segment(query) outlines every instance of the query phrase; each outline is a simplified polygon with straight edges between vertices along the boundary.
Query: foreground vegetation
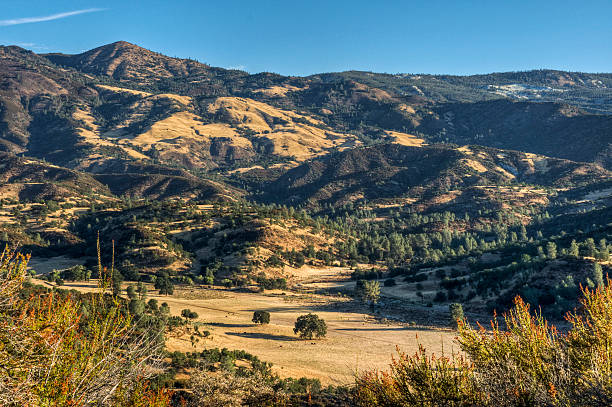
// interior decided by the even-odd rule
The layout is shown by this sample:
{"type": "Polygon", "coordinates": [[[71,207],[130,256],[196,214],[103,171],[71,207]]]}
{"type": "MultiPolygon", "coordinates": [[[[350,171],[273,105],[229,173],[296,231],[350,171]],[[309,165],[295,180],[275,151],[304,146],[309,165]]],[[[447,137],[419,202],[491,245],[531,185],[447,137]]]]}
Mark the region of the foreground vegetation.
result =
{"type": "MultiPolygon", "coordinates": [[[[141,307],[132,307],[134,301],[144,301],[143,290],[128,286],[129,301],[112,294],[112,269],[100,268],[101,279],[97,293],[80,295],[62,290],[43,290],[27,283],[27,257],[6,250],[0,259],[0,353],[3,369],[0,382],[0,402],[4,405],[36,406],[103,405],[139,406],[199,405],[212,406],[252,405],[257,406],[339,405],[388,406],[592,406],[609,405],[612,401],[612,284],[610,280],[595,288],[584,287],[578,309],[566,315],[567,329],[558,330],[519,297],[501,320],[495,318],[489,327],[471,326],[456,306],[451,307],[457,319],[459,354],[433,356],[422,346],[413,357],[400,352],[388,372],[368,371],[358,373],[353,389],[324,389],[316,379],[281,379],[271,372],[270,365],[245,352],[213,349],[189,353],[163,352],[164,332],[188,323],[198,315],[187,308],[182,311],[183,317],[169,317],[167,304],[158,305],[153,299],[141,307]],[[187,378],[178,378],[178,371],[191,371],[187,378]]],[[[313,333],[317,336],[325,331],[323,321],[309,313],[313,333]]],[[[198,336],[206,337],[207,333],[194,329],[198,336]]]]}
{"type": "MultiPolygon", "coordinates": [[[[199,314],[184,308],[179,316],[171,316],[167,303],[160,304],[154,299],[146,300],[148,294],[144,285],[126,287],[127,299],[120,297],[121,291],[116,289],[115,270],[103,268],[100,263],[98,289],[93,293],[85,294],[59,289],[48,289],[28,283],[27,257],[5,249],[0,259],[0,352],[2,371],[0,375],[0,405],[15,406],[167,406],[302,405],[302,400],[310,400],[326,406],[328,399],[348,402],[348,391],[337,388],[323,388],[317,379],[282,379],[272,372],[271,365],[246,352],[211,348],[198,352],[170,352],[164,351],[166,336],[189,325],[192,344],[209,335],[209,331],[201,331],[194,320],[199,314]]],[[[321,330],[321,320],[314,334],[321,336],[321,330]]],[[[307,326],[303,332],[311,332],[307,326]]]]}
{"type": "MultiPolygon", "coordinates": [[[[152,390],[149,386],[149,379],[153,377],[161,362],[162,343],[154,326],[137,322],[126,310],[118,298],[104,295],[109,279],[103,279],[99,292],[81,301],[54,293],[38,295],[23,295],[29,292],[22,290],[26,274],[27,257],[5,250],[0,258],[0,357],[2,364],[0,387],[0,404],[19,406],[110,405],[141,406],[163,406],[169,404],[169,393],[164,389],[152,390]]],[[[100,270],[107,276],[112,275],[112,270],[100,270]]]]}
{"type": "Polygon", "coordinates": [[[487,330],[484,326],[472,327],[464,320],[459,322],[459,343],[464,354],[438,357],[428,355],[423,348],[412,357],[399,351],[399,357],[392,362],[390,372],[368,371],[357,377],[355,391],[360,404],[366,406],[602,406],[612,404],[612,286],[609,279],[606,285],[594,289],[584,288],[580,309],[565,315],[570,327],[564,334],[552,326],[538,313],[532,313],[529,306],[519,296],[515,300],[514,307],[505,315],[502,322],[495,319],[487,330]]]}

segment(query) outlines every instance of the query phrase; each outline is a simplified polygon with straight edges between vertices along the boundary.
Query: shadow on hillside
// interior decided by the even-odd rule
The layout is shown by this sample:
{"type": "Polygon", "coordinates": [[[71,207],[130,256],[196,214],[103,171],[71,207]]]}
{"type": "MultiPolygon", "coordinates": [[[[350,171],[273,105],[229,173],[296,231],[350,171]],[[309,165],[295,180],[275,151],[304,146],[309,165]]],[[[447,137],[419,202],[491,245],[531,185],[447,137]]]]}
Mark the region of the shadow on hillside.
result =
{"type": "Polygon", "coordinates": [[[242,338],[259,339],[273,340],[284,341],[297,341],[301,339],[284,335],[278,335],[262,333],[249,333],[245,332],[241,333],[231,332],[225,332],[226,335],[244,337],[242,338]]]}

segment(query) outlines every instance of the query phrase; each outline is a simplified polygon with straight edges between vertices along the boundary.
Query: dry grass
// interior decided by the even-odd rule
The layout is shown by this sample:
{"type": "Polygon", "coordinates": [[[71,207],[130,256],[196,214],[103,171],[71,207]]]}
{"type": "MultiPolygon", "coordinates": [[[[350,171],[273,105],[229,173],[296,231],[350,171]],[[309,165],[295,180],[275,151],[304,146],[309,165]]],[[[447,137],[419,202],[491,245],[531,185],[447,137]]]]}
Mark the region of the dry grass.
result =
{"type": "Polygon", "coordinates": [[[87,128],[83,127],[77,128],[78,133],[86,143],[96,146],[119,147],[127,153],[131,157],[135,159],[148,159],[148,157],[141,153],[125,145],[119,146],[101,137],[99,130],[94,118],[91,114],[89,107],[81,107],[76,109],[73,114],[73,118],[84,123],[87,128]]]}
{"type": "Polygon", "coordinates": [[[256,93],[260,93],[270,97],[279,97],[286,96],[287,93],[290,92],[302,90],[307,88],[301,88],[289,85],[281,86],[275,86],[277,85],[266,88],[257,89],[252,92],[256,93]]]}
{"type": "MultiPolygon", "coordinates": [[[[422,327],[408,327],[403,324],[376,322],[370,315],[357,311],[353,312],[334,310],[334,304],[329,297],[314,295],[279,295],[244,293],[221,290],[203,290],[202,298],[191,299],[154,295],[150,297],[169,304],[172,315],[180,315],[182,309],[188,308],[199,314],[198,321],[207,323],[205,329],[211,331],[211,336],[193,347],[188,336],[168,339],[167,346],[169,350],[191,351],[214,347],[245,350],[274,365],[274,370],[282,377],[308,377],[320,379],[323,384],[349,384],[353,382],[355,372],[367,369],[386,367],[397,346],[409,353],[416,352],[419,343],[435,353],[450,352],[454,335],[453,331],[422,327]],[[308,341],[297,339],[293,332],[293,325],[297,317],[310,312],[316,313],[328,323],[328,334],[325,339],[308,341]],[[258,327],[250,321],[255,310],[268,310],[271,314],[271,324],[258,327]],[[222,293],[222,298],[211,293],[222,293]]],[[[74,288],[81,291],[91,291],[95,289],[95,282],[87,283],[67,283],[64,288],[74,288]]],[[[336,299],[341,302],[349,300],[336,299]]]]}
{"type": "MultiPolygon", "coordinates": [[[[354,136],[330,131],[324,123],[314,118],[291,111],[279,109],[267,104],[246,98],[228,97],[218,98],[208,106],[209,113],[220,116],[217,123],[205,124],[192,112],[193,102],[190,97],[171,94],[161,94],[157,95],[133,90],[101,85],[100,89],[113,92],[134,94],[141,98],[131,106],[132,114],[115,128],[103,134],[95,123],[90,111],[80,107],[74,114],[74,118],[84,122],[84,126],[78,130],[85,142],[99,146],[120,148],[134,159],[148,159],[139,151],[149,152],[153,147],[169,160],[181,157],[195,165],[201,158],[192,157],[193,146],[222,137],[229,146],[253,151],[253,145],[249,139],[242,137],[238,128],[248,129],[257,137],[266,141],[272,154],[284,157],[294,157],[300,161],[322,154],[333,148],[344,149],[356,146],[360,143],[354,136]],[[156,122],[142,134],[132,135],[126,133],[125,128],[137,119],[160,99],[170,99],[180,111],[166,118],[156,122]]],[[[269,95],[280,95],[296,89],[289,87],[274,87],[259,91],[269,95]]],[[[417,145],[422,142],[413,136],[397,132],[397,138],[411,145],[417,145]]]]}
{"type": "Polygon", "coordinates": [[[487,168],[477,161],[469,159],[463,159],[463,162],[469,167],[480,173],[487,172],[487,168]]]}
{"type": "Polygon", "coordinates": [[[406,146],[419,147],[423,146],[425,144],[425,140],[417,137],[411,134],[404,133],[393,131],[385,131],[388,135],[394,138],[394,143],[406,146]]]}
{"type": "Polygon", "coordinates": [[[256,137],[267,139],[272,145],[272,154],[288,157],[294,156],[299,160],[308,159],[332,148],[342,149],[355,146],[359,143],[354,136],[339,133],[327,130],[322,122],[311,117],[273,107],[267,104],[246,98],[230,97],[220,97],[207,107],[211,114],[222,114],[225,121],[251,130],[256,133],[256,137]]]}

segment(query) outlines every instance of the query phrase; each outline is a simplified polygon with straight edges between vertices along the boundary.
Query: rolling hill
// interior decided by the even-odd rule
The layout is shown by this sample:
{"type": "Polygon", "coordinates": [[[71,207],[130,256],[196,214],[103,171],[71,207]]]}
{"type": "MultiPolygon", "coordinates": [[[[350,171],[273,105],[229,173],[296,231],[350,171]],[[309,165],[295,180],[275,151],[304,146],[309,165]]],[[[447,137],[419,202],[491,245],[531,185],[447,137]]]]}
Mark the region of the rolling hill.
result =
{"type": "Polygon", "coordinates": [[[5,150],[42,158],[57,165],[86,170],[101,166],[109,159],[185,168],[189,170],[224,172],[261,165],[281,164],[289,168],[305,160],[341,149],[384,142],[433,143],[477,144],[599,164],[609,169],[611,152],[609,108],[611,75],[542,71],[492,74],[467,77],[420,75],[392,75],[353,71],[300,77],[289,77],[268,73],[253,74],[213,67],[193,60],[173,58],[121,41],[75,55],[51,54],[38,55],[17,47],[3,47],[0,52],[0,146],[5,150]]]}
{"type": "Polygon", "coordinates": [[[483,187],[495,185],[533,185],[558,188],[579,186],[611,179],[612,173],[596,165],[574,162],[526,153],[475,146],[436,145],[419,147],[412,147],[393,144],[375,146],[350,150],[310,161],[288,171],[267,187],[270,199],[295,204],[339,204],[361,200],[387,200],[402,199],[412,203],[440,196],[451,191],[461,191],[471,187],[483,187]]]}

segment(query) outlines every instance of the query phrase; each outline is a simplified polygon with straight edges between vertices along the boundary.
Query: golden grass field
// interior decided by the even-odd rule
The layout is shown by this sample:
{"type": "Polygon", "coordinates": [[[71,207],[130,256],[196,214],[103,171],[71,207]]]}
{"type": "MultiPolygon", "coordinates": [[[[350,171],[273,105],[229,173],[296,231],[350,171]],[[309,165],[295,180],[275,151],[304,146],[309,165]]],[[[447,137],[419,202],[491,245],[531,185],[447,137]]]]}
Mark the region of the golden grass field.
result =
{"type": "MultiPolygon", "coordinates": [[[[172,315],[180,315],[181,310],[188,308],[200,314],[197,320],[207,325],[199,330],[209,330],[211,335],[193,346],[188,334],[178,337],[170,334],[167,343],[167,350],[193,351],[213,347],[245,350],[274,365],[272,369],[282,377],[300,377],[319,378],[324,385],[332,384],[336,385],[351,384],[356,372],[371,368],[386,369],[397,348],[409,353],[416,352],[419,343],[436,354],[459,350],[453,341],[455,333],[450,330],[388,322],[382,323],[355,307],[355,311],[347,311],[349,299],[310,294],[297,294],[290,292],[247,293],[221,289],[187,288],[176,290],[174,296],[159,296],[151,290],[150,297],[169,304],[172,315]],[[297,317],[310,312],[316,313],[328,324],[328,334],[323,340],[301,340],[293,332],[293,325],[297,317]],[[271,324],[258,327],[250,321],[255,310],[268,310],[271,314],[271,324]]],[[[96,282],[66,283],[63,288],[90,291],[96,289],[96,282]]],[[[47,282],[34,281],[49,286],[47,282]]]]}

